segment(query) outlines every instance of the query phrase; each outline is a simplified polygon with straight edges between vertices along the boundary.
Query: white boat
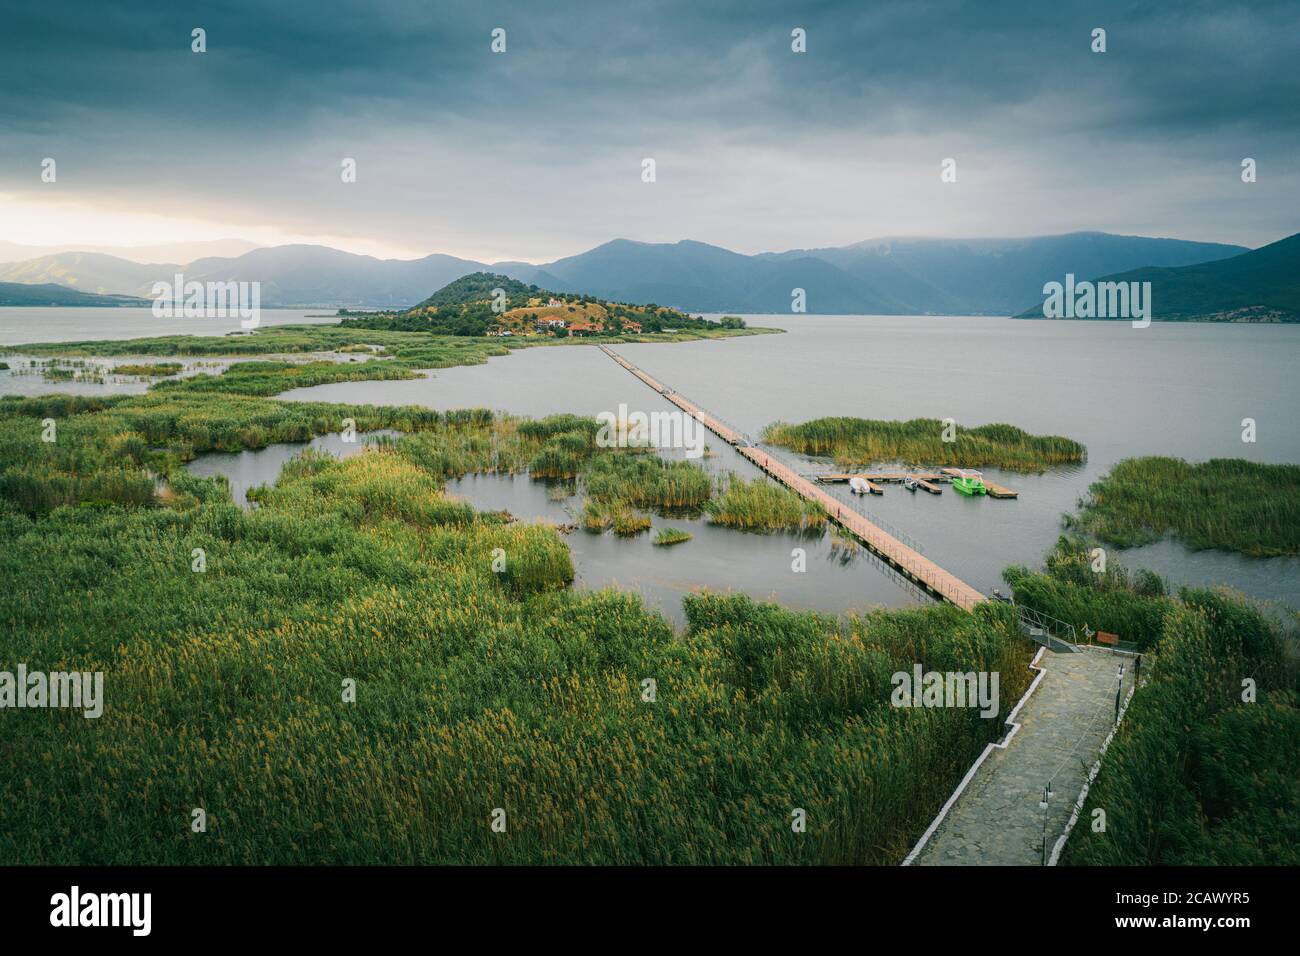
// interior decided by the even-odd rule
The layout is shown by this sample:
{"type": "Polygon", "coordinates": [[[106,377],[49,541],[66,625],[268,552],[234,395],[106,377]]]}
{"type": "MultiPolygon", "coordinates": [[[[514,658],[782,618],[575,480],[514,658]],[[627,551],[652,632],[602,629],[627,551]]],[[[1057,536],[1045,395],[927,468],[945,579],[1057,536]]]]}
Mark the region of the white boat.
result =
{"type": "Polygon", "coordinates": [[[849,481],[850,491],[855,494],[864,495],[870,493],[870,486],[866,480],[857,476],[853,476],[849,481]]]}

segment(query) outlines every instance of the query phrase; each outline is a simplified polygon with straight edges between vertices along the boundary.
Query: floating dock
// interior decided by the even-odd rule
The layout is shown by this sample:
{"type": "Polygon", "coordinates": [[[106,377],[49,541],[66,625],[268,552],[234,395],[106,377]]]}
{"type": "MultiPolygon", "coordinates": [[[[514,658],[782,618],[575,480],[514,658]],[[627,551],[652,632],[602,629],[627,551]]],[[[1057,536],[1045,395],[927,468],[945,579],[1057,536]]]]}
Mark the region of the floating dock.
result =
{"type": "Polygon", "coordinates": [[[926,480],[932,482],[944,480],[940,474],[917,474],[902,472],[867,472],[865,473],[836,473],[815,475],[816,480],[825,483],[835,483],[846,482],[855,477],[859,477],[869,482],[884,483],[902,482],[905,478],[910,477],[920,480],[926,480]]]}
{"type": "Polygon", "coordinates": [[[966,610],[987,599],[983,594],[934,563],[819,487],[815,482],[799,474],[783,462],[754,446],[744,434],[710,414],[642,371],[604,344],[600,349],[664,398],[698,420],[768,475],[802,496],[821,505],[831,520],[842,526],[895,568],[936,596],[966,610]]]}

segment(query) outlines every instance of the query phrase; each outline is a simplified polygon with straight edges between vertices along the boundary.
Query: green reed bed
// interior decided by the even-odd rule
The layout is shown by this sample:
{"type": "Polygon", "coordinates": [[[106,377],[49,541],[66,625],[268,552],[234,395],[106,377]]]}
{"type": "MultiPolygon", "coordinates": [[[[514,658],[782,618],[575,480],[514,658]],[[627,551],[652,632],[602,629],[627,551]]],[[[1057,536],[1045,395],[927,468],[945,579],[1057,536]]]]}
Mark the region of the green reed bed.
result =
{"type": "MultiPolygon", "coordinates": [[[[438,334],[428,332],[375,329],[339,324],[260,326],[250,334],[213,336],[181,334],[124,340],[36,343],[0,347],[0,354],[79,356],[271,356],[279,354],[339,353],[355,360],[346,364],[398,364],[413,368],[441,368],[485,363],[490,357],[508,355],[511,351],[538,346],[557,347],[590,346],[581,338],[558,339],[548,336],[503,338],[438,334]],[[381,357],[361,362],[354,359],[366,353],[381,357]]],[[[747,328],[743,329],[694,329],[665,333],[647,333],[603,338],[603,342],[679,342],[781,332],[777,329],[747,328]]]]}
{"type": "Polygon", "coordinates": [[[1179,458],[1147,457],[1122,460],[1091,487],[1077,517],[1067,519],[1067,525],[1121,547],[1140,546],[1174,534],[1193,549],[1217,548],[1260,557],[1300,554],[1300,465],[1265,464],[1237,459],[1216,459],[1193,465],[1179,458]]]}
{"type": "Polygon", "coordinates": [[[699,512],[709,500],[713,490],[713,480],[707,472],[692,462],[667,460],[656,455],[617,452],[593,457],[583,472],[583,486],[588,496],[598,500],[623,500],[635,507],[664,512],[699,512]]]}
{"type": "Polygon", "coordinates": [[[1093,542],[1078,536],[1061,536],[1047,558],[1046,573],[1035,573],[1024,567],[1014,567],[1004,570],[1004,577],[1021,603],[1074,626],[1079,640],[1084,641],[1085,630],[1117,634],[1121,640],[1143,649],[1153,647],[1162,634],[1164,618],[1173,604],[1164,581],[1152,572],[1140,570],[1132,574],[1112,557],[1106,564],[1104,572],[1094,571],[1093,542]]]}
{"type": "Polygon", "coordinates": [[[651,529],[652,522],[650,518],[636,511],[627,501],[620,499],[610,499],[604,500],[588,498],[584,503],[581,519],[582,528],[590,532],[600,532],[612,529],[616,535],[623,537],[632,537],[651,529]]]}
{"type": "Polygon", "coordinates": [[[733,474],[722,482],[722,487],[704,508],[712,523],[750,531],[802,531],[823,528],[827,521],[826,513],[819,504],[807,500],[789,489],[761,477],[749,481],[733,474]]]}
{"type": "Polygon", "coordinates": [[[161,377],[174,375],[184,369],[184,364],[173,362],[157,362],[153,363],[131,363],[121,364],[113,367],[109,370],[114,374],[142,377],[161,377]]]}
{"type": "Polygon", "coordinates": [[[944,441],[945,423],[937,419],[915,419],[908,421],[887,421],[845,417],[826,417],[799,424],[775,423],[764,429],[763,440],[811,456],[830,457],[845,467],[884,463],[901,463],[931,467],[993,467],[1022,472],[1039,472],[1052,467],[1082,463],[1087,451],[1078,442],[1059,436],[1035,436],[1008,424],[991,424],[970,428],[953,425],[953,441],[944,441]]]}
{"type": "Polygon", "coordinates": [[[662,528],[657,531],[653,544],[660,546],[669,546],[679,544],[688,541],[693,537],[691,533],[675,528],[662,528]]]}

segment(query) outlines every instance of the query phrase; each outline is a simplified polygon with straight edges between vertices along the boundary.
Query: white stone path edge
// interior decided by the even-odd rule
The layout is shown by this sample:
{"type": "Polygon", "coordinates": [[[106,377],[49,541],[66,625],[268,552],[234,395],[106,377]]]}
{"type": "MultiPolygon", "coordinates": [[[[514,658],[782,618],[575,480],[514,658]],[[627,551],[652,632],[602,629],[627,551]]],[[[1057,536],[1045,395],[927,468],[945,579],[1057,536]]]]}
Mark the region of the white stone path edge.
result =
{"type": "Polygon", "coordinates": [[[1038,665],[1046,648],[1041,646],[1029,665],[1029,670],[1038,671],[1031,684],[1006,719],[1005,723],[1010,729],[1002,740],[988,744],[973,764],[917,843],[900,865],[908,866],[913,863],[975,775],[981,765],[996,748],[1005,750],[1020,728],[1020,724],[1014,722],[1017,715],[1046,675],[1046,668],[1038,665]]]}
{"type": "Polygon", "coordinates": [[[1124,701],[1118,714],[1116,722],[1100,747],[1097,759],[1090,769],[1088,776],[1083,785],[1070,818],[1062,834],[1056,842],[1047,865],[1056,866],[1061,853],[1080,815],[1092,783],[1100,771],[1102,760],[1137,689],[1136,681],[1124,701]]]}

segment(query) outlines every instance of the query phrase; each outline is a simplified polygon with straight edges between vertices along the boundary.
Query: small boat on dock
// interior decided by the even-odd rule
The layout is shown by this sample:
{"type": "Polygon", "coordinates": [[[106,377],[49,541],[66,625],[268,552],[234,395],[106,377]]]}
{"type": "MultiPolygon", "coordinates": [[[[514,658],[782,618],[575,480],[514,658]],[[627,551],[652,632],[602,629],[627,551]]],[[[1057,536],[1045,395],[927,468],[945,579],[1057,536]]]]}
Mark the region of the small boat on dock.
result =
{"type": "Polygon", "coordinates": [[[903,478],[903,487],[910,492],[914,493],[918,490],[919,484],[916,478],[909,475],[903,478]]]}
{"type": "Polygon", "coordinates": [[[861,476],[852,476],[849,481],[850,491],[855,494],[864,495],[869,494],[882,495],[884,490],[869,480],[861,476]]]}
{"type": "Polygon", "coordinates": [[[960,470],[960,474],[954,474],[952,478],[952,487],[959,493],[968,496],[978,496],[987,494],[987,490],[981,472],[970,470],[960,470]]]}

